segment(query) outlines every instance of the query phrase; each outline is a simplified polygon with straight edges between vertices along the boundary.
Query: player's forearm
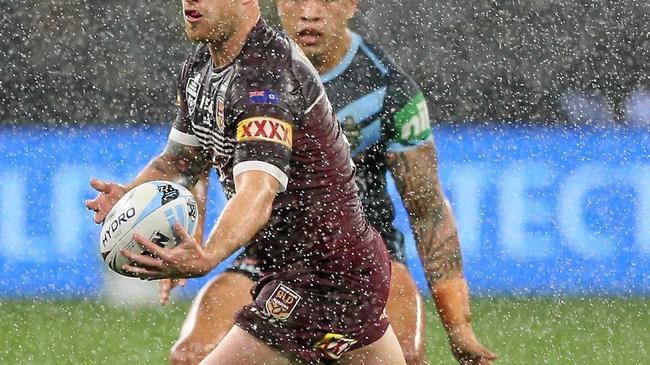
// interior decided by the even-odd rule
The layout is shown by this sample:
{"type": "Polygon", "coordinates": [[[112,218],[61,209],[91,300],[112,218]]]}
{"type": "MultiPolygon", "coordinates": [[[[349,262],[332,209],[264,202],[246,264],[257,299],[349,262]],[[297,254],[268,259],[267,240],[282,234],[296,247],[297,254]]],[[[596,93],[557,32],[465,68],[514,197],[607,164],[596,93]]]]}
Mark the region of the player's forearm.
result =
{"type": "Polygon", "coordinates": [[[434,287],[432,293],[440,319],[448,335],[452,336],[466,330],[471,330],[471,315],[469,303],[469,294],[466,281],[460,276],[455,278],[451,278],[439,280],[434,287]]]}
{"type": "Polygon", "coordinates": [[[264,227],[269,220],[272,208],[272,204],[276,194],[272,191],[266,191],[260,192],[253,189],[244,189],[238,191],[228,202],[224,208],[218,221],[211,233],[206,246],[206,250],[215,266],[227,258],[235,251],[249,242],[262,227],[264,227]]]}
{"type": "Polygon", "coordinates": [[[432,290],[439,279],[462,277],[462,265],[456,225],[449,204],[439,183],[437,169],[437,160],[433,143],[427,142],[414,150],[401,153],[396,153],[388,155],[388,164],[391,169],[404,204],[407,209],[415,237],[418,250],[424,266],[429,285],[432,290]]]}
{"type": "Polygon", "coordinates": [[[181,157],[174,155],[165,153],[153,159],[136,177],[136,178],[124,186],[127,191],[145,182],[157,180],[173,181],[181,184],[189,189],[193,188],[203,172],[204,167],[198,164],[191,166],[181,157]]]}
{"type": "Polygon", "coordinates": [[[440,319],[448,335],[452,336],[466,330],[471,331],[471,322],[468,287],[463,275],[462,264],[462,259],[457,231],[451,210],[446,199],[442,198],[439,205],[433,204],[429,215],[435,218],[428,220],[424,219],[420,221],[420,225],[414,223],[416,234],[416,243],[425,271],[426,276],[433,296],[440,319]]]}
{"type": "Polygon", "coordinates": [[[127,191],[145,182],[158,180],[177,181],[177,173],[174,173],[174,169],[167,163],[164,162],[164,156],[158,156],[153,160],[130,182],[124,185],[124,186],[127,191]]]}
{"type": "Polygon", "coordinates": [[[427,209],[417,216],[411,217],[412,226],[415,236],[416,246],[421,259],[430,288],[433,291],[439,281],[448,279],[463,278],[462,259],[456,225],[449,205],[445,197],[440,197],[436,200],[429,201],[427,209]]]}

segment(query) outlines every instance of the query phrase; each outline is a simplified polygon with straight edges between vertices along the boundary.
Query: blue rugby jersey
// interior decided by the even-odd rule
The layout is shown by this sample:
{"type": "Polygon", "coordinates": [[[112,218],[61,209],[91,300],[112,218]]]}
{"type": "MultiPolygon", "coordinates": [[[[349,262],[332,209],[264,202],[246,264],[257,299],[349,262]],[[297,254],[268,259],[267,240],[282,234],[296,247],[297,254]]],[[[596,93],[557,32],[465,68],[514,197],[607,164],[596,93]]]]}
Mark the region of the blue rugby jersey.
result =
{"type": "Polygon", "coordinates": [[[403,235],[393,226],[394,210],[386,188],[387,182],[387,152],[402,152],[414,149],[433,138],[425,99],[418,86],[381,50],[365,41],[360,35],[352,32],[352,44],[341,62],[333,69],[320,76],[346,137],[351,145],[353,159],[357,168],[356,180],[367,220],[380,232],[394,258],[400,261],[404,261],[403,235]]]}

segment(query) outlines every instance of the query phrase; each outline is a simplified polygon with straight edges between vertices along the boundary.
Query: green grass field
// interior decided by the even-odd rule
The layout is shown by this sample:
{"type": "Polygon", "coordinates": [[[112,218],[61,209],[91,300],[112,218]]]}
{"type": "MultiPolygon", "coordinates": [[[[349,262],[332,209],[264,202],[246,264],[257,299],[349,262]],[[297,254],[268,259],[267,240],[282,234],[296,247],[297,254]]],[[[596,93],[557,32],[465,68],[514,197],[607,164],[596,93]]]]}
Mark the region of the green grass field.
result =
{"type": "MultiPolygon", "coordinates": [[[[500,355],[499,364],[650,364],[650,299],[610,299],[596,298],[576,299],[502,298],[490,299],[484,298],[473,300],[473,313],[475,329],[484,342],[500,355]]],[[[110,307],[104,304],[92,302],[0,302],[0,364],[165,364],[168,350],[179,330],[189,303],[183,302],[161,307],[148,307],[132,309],[110,307]]],[[[454,364],[441,328],[431,306],[428,320],[428,351],[432,364],[454,364]]]]}

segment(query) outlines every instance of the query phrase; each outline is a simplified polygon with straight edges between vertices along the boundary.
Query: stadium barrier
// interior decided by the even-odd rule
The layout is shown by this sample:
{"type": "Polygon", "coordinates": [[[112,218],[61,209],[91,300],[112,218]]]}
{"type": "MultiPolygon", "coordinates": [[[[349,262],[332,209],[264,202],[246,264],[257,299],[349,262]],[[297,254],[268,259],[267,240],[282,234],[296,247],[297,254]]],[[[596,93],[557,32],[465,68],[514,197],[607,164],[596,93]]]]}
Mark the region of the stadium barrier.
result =
{"type": "MultiPolygon", "coordinates": [[[[466,274],[473,292],[484,295],[517,294],[567,294],[650,295],[650,131],[635,129],[571,129],[556,127],[444,127],[435,130],[440,166],[441,179],[452,204],[460,232],[466,274]]],[[[43,126],[0,128],[0,268],[0,298],[92,298],[102,295],[106,276],[98,251],[99,228],[91,222],[91,213],[83,207],[83,200],[95,196],[87,183],[91,176],[122,181],[132,176],[160,151],[166,139],[168,127],[97,127],[48,129],[43,126]]],[[[424,292],[426,287],[411,235],[407,233],[409,265],[424,292]]],[[[215,183],[211,185],[208,221],[213,221],[225,201],[215,183]]],[[[396,225],[408,230],[408,218],[399,204],[396,225]]],[[[196,279],[183,291],[191,296],[206,279],[196,279]]],[[[389,189],[394,199],[397,195],[392,184],[389,189]]]]}

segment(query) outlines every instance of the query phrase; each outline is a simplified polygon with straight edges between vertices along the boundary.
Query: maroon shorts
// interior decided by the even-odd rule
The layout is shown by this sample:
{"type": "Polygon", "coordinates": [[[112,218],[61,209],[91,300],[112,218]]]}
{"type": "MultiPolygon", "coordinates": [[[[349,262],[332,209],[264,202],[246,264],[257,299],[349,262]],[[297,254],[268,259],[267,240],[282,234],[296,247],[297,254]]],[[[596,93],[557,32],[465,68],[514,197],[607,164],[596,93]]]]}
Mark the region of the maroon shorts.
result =
{"type": "Polygon", "coordinates": [[[389,324],[388,320],[384,312],[388,297],[390,282],[390,259],[380,236],[374,232],[373,243],[363,248],[368,262],[372,262],[372,266],[356,270],[347,270],[343,272],[334,272],[311,270],[302,272],[298,275],[294,272],[276,273],[262,277],[256,284],[253,290],[253,302],[236,313],[235,324],[269,345],[292,353],[301,359],[310,363],[318,363],[323,360],[336,360],[344,353],[370,344],[383,336],[389,324]]]}

